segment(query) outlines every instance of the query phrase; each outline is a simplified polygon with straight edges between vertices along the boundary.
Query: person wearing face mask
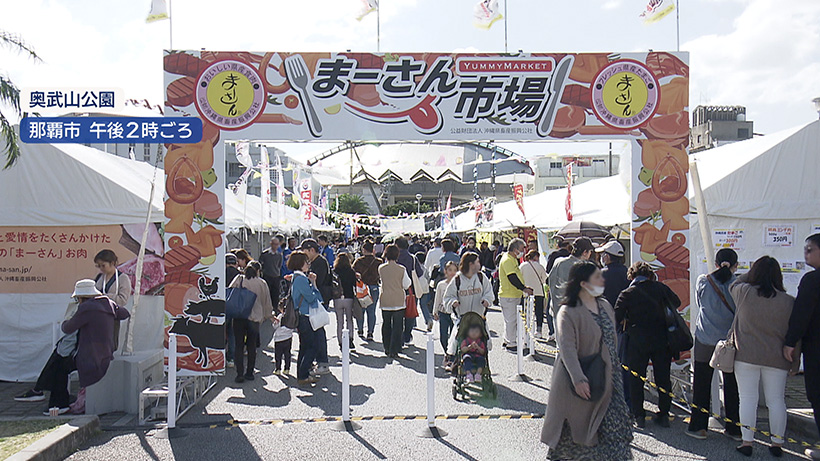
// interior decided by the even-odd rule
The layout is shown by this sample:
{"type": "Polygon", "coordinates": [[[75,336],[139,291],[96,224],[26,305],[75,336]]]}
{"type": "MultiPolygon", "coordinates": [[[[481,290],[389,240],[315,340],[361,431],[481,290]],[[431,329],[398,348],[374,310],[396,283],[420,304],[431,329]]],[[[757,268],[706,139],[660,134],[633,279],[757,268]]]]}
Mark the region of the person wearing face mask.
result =
{"type": "MultiPolygon", "coordinates": [[[[657,281],[651,266],[645,262],[639,260],[628,269],[627,277],[631,282],[630,286],[619,295],[615,307],[617,323],[626,322],[627,347],[626,354],[626,365],[633,371],[645,377],[649,361],[653,362],[654,378],[658,386],[667,389],[671,389],[671,364],[673,357],[667,337],[667,307],[676,310],[681,303],[677,295],[666,285],[657,281]]],[[[644,384],[642,379],[632,376],[630,380],[630,401],[637,428],[644,428],[646,419],[643,406],[644,398],[644,384]]],[[[670,426],[669,415],[671,400],[667,393],[659,393],[659,410],[654,419],[659,426],[665,428],[670,426]]]]}
{"type": "Polygon", "coordinates": [[[560,304],[564,298],[564,287],[567,281],[570,270],[574,265],[582,261],[589,260],[594,251],[594,246],[590,238],[586,237],[577,237],[572,244],[572,250],[569,256],[557,259],[549,272],[548,278],[550,295],[551,299],[556,300],[551,305],[551,312],[553,316],[557,315],[557,311],[560,304]]]}
{"type": "Polygon", "coordinates": [[[585,261],[574,265],[570,270],[565,291],[566,297],[558,310],[556,321],[559,349],[554,368],[541,437],[541,441],[549,447],[548,459],[560,460],[632,460],[630,445],[633,438],[629,411],[624,398],[617,348],[617,336],[615,330],[615,315],[610,304],[603,296],[604,280],[601,272],[595,264],[585,261]],[[599,356],[604,367],[582,367],[581,359],[599,356]]]}
{"type": "MultiPolygon", "coordinates": [[[[95,266],[100,272],[95,279],[95,287],[102,293],[106,295],[120,307],[124,309],[132,294],[132,285],[129,277],[117,269],[118,259],[116,254],[111,249],[105,249],[97,253],[94,259],[95,266]]],[[[120,321],[114,322],[114,350],[118,350],[120,330],[120,321]]]]}
{"type": "Polygon", "coordinates": [[[509,243],[509,251],[503,255],[499,264],[499,303],[501,307],[505,325],[504,341],[503,345],[509,352],[517,352],[517,325],[518,307],[524,294],[533,295],[533,289],[526,286],[519,265],[519,259],[523,254],[526,244],[522,239],[516,238],[509,243]]]}

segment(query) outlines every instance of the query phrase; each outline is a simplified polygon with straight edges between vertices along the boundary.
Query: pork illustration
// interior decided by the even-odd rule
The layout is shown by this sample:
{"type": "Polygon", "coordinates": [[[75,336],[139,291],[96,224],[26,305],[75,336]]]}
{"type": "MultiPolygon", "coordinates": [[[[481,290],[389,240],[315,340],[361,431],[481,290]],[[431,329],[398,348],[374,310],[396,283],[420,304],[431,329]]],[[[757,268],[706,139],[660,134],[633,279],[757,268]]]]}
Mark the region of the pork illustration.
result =
{"type": "MultiPolygon", "coordinates": [[[[164,260],[156,255],[148,253],[144,256],[142,279],[140,289],[140,294],[145,295],[163,284],[165,280],[165,275],[164,260]]],[[[123,273],[129,276],[131,281],[132,291],[134,291],[136,286],[136,269],[137,259],[136,257],[118,266],[118,269],[123,273]]]]}
{"type": "MultiPolygon", "coordinates": [[[[206,369],[209,365],[208,349],[224,349],[225,343],[225,329],[224,325],[197,322],[189,317],[178,317],[174,319],[174,323],[169,332],[174,333],[188,338],[192,346],[199,351],[199,355],[195,363],[206,369]]],[[[213,302],[221,302],[224,313],[224,301],[219,301],[213,300],[213,302]]]]}

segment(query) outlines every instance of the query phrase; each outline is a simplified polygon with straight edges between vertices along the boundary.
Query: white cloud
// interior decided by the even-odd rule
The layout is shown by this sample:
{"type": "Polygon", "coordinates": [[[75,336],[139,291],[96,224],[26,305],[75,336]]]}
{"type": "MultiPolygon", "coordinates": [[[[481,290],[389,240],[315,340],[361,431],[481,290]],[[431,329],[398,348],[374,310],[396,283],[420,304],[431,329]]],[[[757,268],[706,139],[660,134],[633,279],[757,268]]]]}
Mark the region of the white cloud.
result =
{"type": "Polygon", "coordinates": [[[605,10],[614,10],[622,6],[623,4],[623,0],[608,0],[602,4],[601,8],[605,10]]]}
{"type": "Polygon", "coordinates": [[[683,45],[683,50],[690,51],[692,79],[691,105],[708,104],[745,105],[749,119],[755,121],[757,125],[780,129],[814,119],[811,99],[820,95],[820,3],[815,0],[792,0],[786,5],[780,0],[756,0],[748,5],[735,22],[733,32],[723,35],[704,35],[683,45]]]}

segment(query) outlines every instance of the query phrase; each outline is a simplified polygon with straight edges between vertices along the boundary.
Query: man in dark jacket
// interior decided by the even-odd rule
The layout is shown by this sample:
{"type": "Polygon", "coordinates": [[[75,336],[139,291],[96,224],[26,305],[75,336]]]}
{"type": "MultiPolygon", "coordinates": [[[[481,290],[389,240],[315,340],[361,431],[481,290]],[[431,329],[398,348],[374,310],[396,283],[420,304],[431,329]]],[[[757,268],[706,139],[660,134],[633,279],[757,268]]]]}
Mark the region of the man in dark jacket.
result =
{"type": "MultiPolygon", "coordinates": [[[[802,340],[802,346],[804,370],[804,377],[807,397],[812,406],[816,424],[820,432],[820,232],[807,238],[804,250],[806,264],[815,269],[802,277],[791,315],[783,353],[788,361],[799,360],[794,353],[794,349],[797,343],[802,340]]],[[[808,448],[805,453],[812,459],[820,461],[820,449],[808,448]]]]}
{"type": "Polygon", "coordinates": [[[627,278],[627,268],[624,264],[624,250],[622,245],[615,240],[613,240],[594,250],[601,254],[602,262],[605,266],[602,271],[605,281],[604,296],[613,307],[621,292],[629,286],[629,282],[627,278]]]}
{"type": "Polygon", "coordinates": [[[281,249],[282,242],[275,236],[270,239],[270,247],[264,250],[260,256],[259,261],[262,265],[262,276],[268,285],[272,303],[275,309],[279,307],[280,290],[281,270],[283,259],[283,255],[281,249]]]}

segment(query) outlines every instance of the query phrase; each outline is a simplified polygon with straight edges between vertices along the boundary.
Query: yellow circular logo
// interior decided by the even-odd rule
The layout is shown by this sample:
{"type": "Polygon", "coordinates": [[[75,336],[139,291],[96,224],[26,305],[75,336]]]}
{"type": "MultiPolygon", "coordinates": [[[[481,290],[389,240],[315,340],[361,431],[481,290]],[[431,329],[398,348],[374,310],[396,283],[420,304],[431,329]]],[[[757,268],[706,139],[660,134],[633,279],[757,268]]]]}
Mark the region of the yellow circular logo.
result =
{"type": "Polygon", "coordinates": [[[240,61],[228,60],[215,62],[205,69],[197,80],[195,104],[199,112],[204,118],[223,129],[236,130],[243,128],[253,123],[264,110],[266,93],[265,87],[259,73],[252,67],[240,61]]]}
{"type": "Polygon", "coordinates": [[[646,105],[648,97],[648,91],[647,86],[636,74],[629,72],[621,72],[614,75],[609,79],[605,83],[602,91],[603,101],[608,111],[613,114],[620,117],[625,118],[631,117],[640,112],[646,105]]]}
{"type": "Polygon", "coordinates": [[[248,111],[253,101],[253,96],[254,90],[251,81],[244,75],[238,72],[232,71],[224,71],[215,75],[211,83],[207,88],[206,95],[209,105],[213,108],[215,112],[224,117],[235,117],[248,111]]]}
{"type": "Polygon", "coordinates": [[[592,83],[591,91],[593,110],[600,121],[613,128],[626,130],[639,127],[653,117],[656,112],[659,99],[659,85],[656,79],[649,69],[642,63],[632,60],[620,60],[611,63],[601,70],[592,83]]]}

